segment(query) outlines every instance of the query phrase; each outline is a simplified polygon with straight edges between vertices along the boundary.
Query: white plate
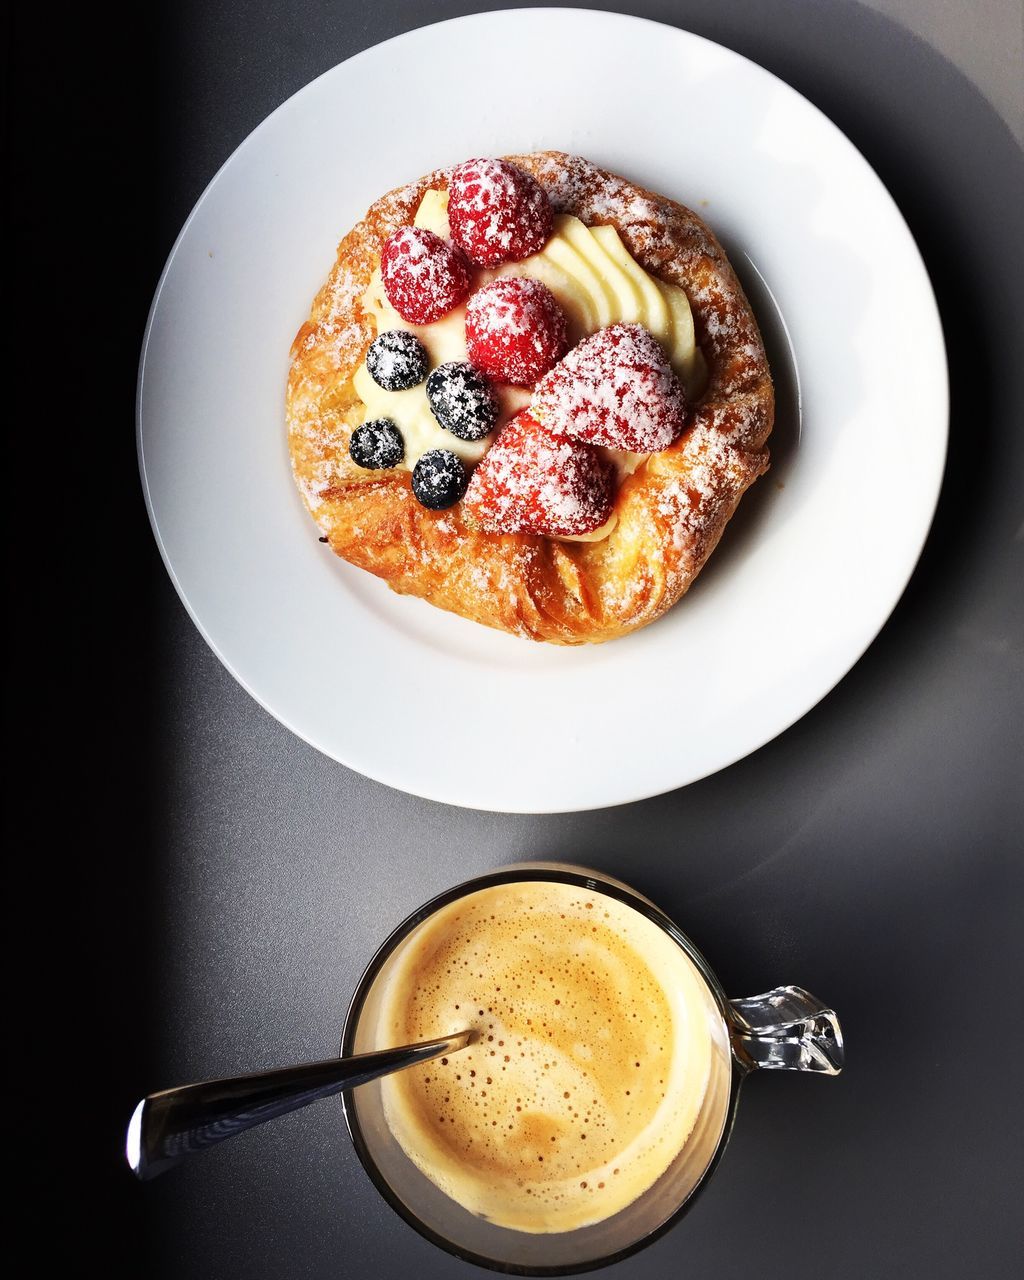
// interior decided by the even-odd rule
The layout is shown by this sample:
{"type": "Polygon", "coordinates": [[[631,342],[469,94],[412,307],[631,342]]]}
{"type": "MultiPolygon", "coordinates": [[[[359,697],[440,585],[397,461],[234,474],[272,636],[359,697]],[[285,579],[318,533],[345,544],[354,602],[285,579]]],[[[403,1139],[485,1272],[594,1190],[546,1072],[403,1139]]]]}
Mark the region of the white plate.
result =
{"type": "Polygon", "coordinates": [[[143,349],[138,398],[139,453],[150,516],[170,575],[198,627],[229,670],[277,719],[334,759],[397,788],[450,803],[504,811],[569,811],[633,801],[697,780],[757,749],[804,714],[850,669],[889,616],[917,560],[937,499],[947,440],[947,376],[940,324],[926,272],[900,212],[862,156],[814,106],[758,65],[694,35],[639,19],[587,11],[524,10],[465,17],[405,34],[337,66],[285,103],[244,142],[216,176],[183,228],[158,288],[143,349]],[[753,298],[773,360],[780,401],[773,470],[752,489],[695,589],[661,623],[604,646],[564,649],[508,637],[392,593],[323,548],[292,483],[285,444],[283,401],[289,344],[334,259],[336,243],[376,196],[430,169],[472,156],[549,148],[576,152],[701,211],[725,243],[753,298]]]}

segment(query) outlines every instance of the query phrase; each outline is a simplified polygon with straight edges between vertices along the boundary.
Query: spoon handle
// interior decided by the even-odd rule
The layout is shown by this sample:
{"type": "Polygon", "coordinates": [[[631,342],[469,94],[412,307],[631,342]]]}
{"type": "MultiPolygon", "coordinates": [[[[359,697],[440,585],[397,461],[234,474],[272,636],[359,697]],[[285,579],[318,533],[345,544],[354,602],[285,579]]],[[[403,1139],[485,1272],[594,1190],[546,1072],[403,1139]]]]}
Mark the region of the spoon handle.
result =
{"type": "Polygon", "coordinates": [[[471,1042],[473,1033],[468,1031],[440,1039],[344,1058],[339,1058],[174,1088],[149,1095],[138,1104],[129,1123],[126,1154],[131,1169],[142,1180],[152,1179],[186,1156],[315,1101],[447,1053],[457,1052],[471,1042]]]}

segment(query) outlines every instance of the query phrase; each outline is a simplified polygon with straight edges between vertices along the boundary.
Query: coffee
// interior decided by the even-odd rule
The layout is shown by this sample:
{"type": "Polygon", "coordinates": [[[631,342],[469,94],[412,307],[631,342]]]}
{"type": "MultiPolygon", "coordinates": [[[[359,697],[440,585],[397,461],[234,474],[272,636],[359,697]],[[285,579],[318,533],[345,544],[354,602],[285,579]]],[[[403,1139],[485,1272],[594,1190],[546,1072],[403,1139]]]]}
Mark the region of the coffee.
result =
{"type": "Polygon", "coordinates": [[[564,1232],[599,1222],[624,1208],[649,1189],[690,1142],[716,1143],[721,1124],[696,1124],[713,1095],[719,1105],[729,1060],[721,1015],[696,966],[668,934],[639,911],[604,894],[557,882],[527,881],[484,888],[444,907],[418,926],[398,949],[380,997],[376,1044],[409,1043],[472,1027],[478,1035],[469,1049],[389,1077],[381,1085],[386,1124],[408,1157],[432,1182],[466,1209],[501,1226],[528,1232],[564,1232]]]}

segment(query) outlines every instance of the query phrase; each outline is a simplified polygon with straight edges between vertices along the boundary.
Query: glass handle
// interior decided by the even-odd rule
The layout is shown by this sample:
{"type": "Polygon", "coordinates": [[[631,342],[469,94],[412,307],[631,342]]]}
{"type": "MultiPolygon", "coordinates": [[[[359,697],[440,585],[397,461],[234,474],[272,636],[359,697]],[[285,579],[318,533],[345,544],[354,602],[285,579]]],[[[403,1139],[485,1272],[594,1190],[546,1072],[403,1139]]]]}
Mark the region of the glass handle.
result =
{"type": "Polygon", "coordinates": [[[757,996],[731,1001],[733,1051],[741,1066],[747,1070],[759,1068],[805,1071],[837,1075],[843,1069],[845,1054],[842,1034],[836,1013],[800,987],[784,986],[757,996]]]}

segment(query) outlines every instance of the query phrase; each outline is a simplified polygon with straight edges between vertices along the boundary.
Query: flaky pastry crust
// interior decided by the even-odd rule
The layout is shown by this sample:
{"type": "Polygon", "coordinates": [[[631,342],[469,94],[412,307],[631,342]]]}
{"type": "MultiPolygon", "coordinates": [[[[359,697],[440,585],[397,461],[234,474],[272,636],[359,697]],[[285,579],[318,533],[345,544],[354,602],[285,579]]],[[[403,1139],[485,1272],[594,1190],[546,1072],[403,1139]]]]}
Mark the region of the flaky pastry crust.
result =
{"type": "Polygon", "coordinates": [[[335,554],[385,580],[398,593],[414,595],[472,620],[522,636],[563,644],[598,642],[621,636],[654,620],[678,601],[699,574],[746,490],[768,467],[767,441],[775,415],[773,389],[762,340],[745,295],[715,236],[691,210],[576,158],[555,151],[506,157],[544,186],[556,210],[573,214],[588,225],[613,224],[631,253],[648,272],[685,288],[709,373],[707,386],[682,437],[667,450],[653,455],[622,483],[615,501],[617,521],[609,536],[598,542],[569,542],[523,534],[492,535],[469,528],[459,506],[434,512],[416,502],[407,470],[367,472],[350,461],[347,442],[363,411],[350,382],[377,330],[360,304],[387,237],[400,226],[411,224],[425,190],[446,189],[448,172],[442,169],[380,198],[341,242],[333,269],[293,343],[287,393],[288,440],[296,482],[311,513],[335,554]]]}

